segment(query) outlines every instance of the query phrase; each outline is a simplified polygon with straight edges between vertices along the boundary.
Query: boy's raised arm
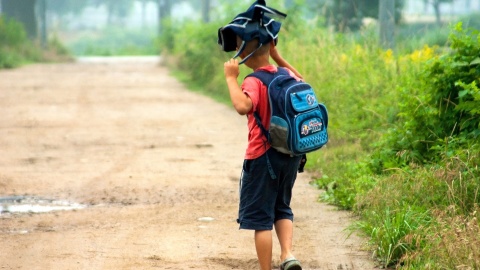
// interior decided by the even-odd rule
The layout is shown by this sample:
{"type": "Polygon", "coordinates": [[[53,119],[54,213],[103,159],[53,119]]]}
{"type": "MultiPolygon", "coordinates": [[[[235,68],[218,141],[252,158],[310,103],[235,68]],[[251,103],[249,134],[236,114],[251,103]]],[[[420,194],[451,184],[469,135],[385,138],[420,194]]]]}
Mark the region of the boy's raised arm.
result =
{"type": "Polygon", "coordinates": [[[224,63],[224,69],[225,77],[229,91],[231,100],[233,105],[235,109],[239,114],[244,115],[251,111],[253,105],[251,100],[242,90],[238,84],[237,79],[240,73],[239,68],[239,64],[238,60],[232,59],[224,63]]]}
{"type": "Polygon", "coordinates": [[[278,66],[287,68],[291,70],[296,76],[303,80],[303,76],[291,65],[281,56],[276,47],[274,42],[272,41],[270,45],[270,54],[271,58],[275,61],[278,66]]]}

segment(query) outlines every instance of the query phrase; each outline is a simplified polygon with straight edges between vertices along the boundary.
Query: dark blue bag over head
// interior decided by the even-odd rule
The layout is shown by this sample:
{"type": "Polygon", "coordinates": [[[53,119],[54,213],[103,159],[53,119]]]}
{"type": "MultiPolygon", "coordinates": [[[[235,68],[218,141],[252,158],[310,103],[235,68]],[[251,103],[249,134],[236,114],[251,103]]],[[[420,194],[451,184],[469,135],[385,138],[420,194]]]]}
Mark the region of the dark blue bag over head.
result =
{"type": "MultiPolygon", "coordinates": [[[[276,45],[278,38],[278,34],[281,27],[281,23],[273,18],[277,18],[284,19],[287,15],[275,9],[266,6],[265,0],[260,0],[253,3],[246,12],[238,14],[229,24],[218,29],[218,43],[221,47],[223,51],[227,52],[236,51],[238,47],[237,53],[233,58],[238,57],[244,50],[246,43],[255,39],[259,39],[259,44],[257,49],[264,45],[269,43],[273,40],[276,45]],[[242,44],[237,45],[237,36],[242,40],[242,44]]],[[[253,52],[242,60],[241,64],[246,61],[253,53],[253,52]]]]}

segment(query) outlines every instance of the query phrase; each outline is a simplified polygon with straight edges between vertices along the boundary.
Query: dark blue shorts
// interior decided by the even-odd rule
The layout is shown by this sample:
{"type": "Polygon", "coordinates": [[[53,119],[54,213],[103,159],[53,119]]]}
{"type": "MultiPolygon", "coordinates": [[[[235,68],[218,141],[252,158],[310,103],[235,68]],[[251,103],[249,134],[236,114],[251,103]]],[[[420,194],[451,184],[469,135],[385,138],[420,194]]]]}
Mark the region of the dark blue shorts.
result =
{"type": "Polygon", "coordinates": [[[297,174],[298,167],[301,157],[293,157],[279,152],[271,147],[265,154],[258,158],[253,160],[244,160],[242,175],[240,181],[240,195],[239,216],[237,221],[240,225],[240,229],[259,230],[272,230],[274,223],[278,220],[285,219],[289,219],[293,221],[293,214],[290,205],[292,195],[292,191],[297,174]],[[267,155],[276,178],[277,179],[273,179],[267,165],[267,155]]]}

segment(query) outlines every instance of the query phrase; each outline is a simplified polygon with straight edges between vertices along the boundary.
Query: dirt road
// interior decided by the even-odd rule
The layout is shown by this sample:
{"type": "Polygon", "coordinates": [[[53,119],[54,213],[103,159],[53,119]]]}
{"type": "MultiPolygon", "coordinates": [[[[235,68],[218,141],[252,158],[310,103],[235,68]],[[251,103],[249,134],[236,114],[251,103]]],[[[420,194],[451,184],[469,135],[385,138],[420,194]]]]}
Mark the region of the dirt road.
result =
{"type": "MultiPolygon", "coordinates": [[[[0,70],[0,193],[2,209],[0,216],[0,269],[257,269],[252,231],[239,231],[236,222],[238,195],[238,182],[246,140],[246,119],[237,115],[231,108],[188,91],[155,61],[148,59],[128,59],[120,61],[89,60],[76,63],[32,65],[13,70],[0,70]],[[39,202],[42,197],[52,204],[57,200],[68,201],[76,210],[39,213],[11,213],[14,206],[28,201],[39,202]]],[[[354,237],[345,240],[346,234],[343,230],[350,222],[349,214],[316,202],[320,191],[309,185],[309,175],[301,174],[294,189],[293,207],[296,217],[294,251],[306,269],[374,269],[373,264],[367,253],[360,251],[360,240],[354,237]]],[[[278,267],[279,246],[275,241],[274,251],[275,263],[278,267]]]]}

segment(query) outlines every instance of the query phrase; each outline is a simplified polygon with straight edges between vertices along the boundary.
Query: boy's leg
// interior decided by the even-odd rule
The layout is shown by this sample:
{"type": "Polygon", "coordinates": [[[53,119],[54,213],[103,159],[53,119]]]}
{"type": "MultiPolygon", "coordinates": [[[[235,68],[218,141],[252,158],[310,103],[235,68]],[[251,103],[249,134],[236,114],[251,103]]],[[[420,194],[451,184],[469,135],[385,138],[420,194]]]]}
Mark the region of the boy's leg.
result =
{"type": "Polygon", "coordinates": [[[260,267],[261,270],[271,270],[272,254],[272,234],[271,230],[257,230],[259,231],[255,231],[255,243],[257,255],[259,261],[260,267]]]}
{"type": "MultiPolygon", "coordinates": [[[[282,171],[279,184],[279,191],[275,206],[275,221],[274,223],[276,232],[281,248],[281,253],[280,257],[282,263],[286,260],[294,258],[292,251],[293,245],[293,213],[290,205],[293,187],[296,179],[298,166],[301,157],[291,157],[283,155],[284,156],[278,156],[279,164],[281,164],[282,171]]],[[[301,269],[297,261],[297,267],[293,269],[301,269]]]]}
{"type": "Polygon", "coordinates": [[[292,253],[293,229],[293,223],[291,220],[287,219],[282,219],[275,222],[275,228],[277,236],[278,239],[280,244],[281,250],[281,251],[280,259],[282,263],[285,259],[294,257],[292,253]]]}

